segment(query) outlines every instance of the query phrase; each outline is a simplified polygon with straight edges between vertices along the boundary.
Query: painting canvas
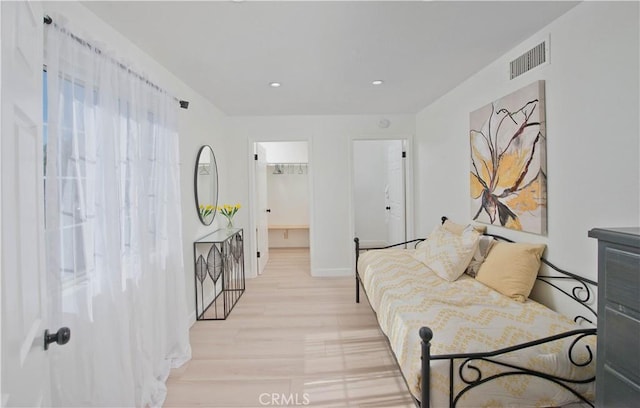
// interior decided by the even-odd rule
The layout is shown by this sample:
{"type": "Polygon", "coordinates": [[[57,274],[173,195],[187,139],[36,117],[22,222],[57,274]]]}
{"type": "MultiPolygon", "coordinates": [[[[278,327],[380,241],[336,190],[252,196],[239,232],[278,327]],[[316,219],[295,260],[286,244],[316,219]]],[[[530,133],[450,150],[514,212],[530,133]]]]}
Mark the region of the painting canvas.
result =
{"type": "Polygon", "coordinates": [[[546,145],[544,91],[544,81],[538,81],[486,105],[470,114],[470,139],[471,155],[470,178],[471,214],[473,220],[517,230],[546,235],[547,230],[546,145]]]}

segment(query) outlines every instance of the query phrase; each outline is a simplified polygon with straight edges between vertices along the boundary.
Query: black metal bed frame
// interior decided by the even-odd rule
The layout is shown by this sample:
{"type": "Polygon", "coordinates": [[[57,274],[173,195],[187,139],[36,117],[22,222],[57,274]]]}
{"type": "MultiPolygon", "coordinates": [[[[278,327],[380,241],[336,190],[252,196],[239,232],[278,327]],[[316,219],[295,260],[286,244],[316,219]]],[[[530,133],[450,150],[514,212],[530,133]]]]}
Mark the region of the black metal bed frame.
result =
{"type": "MultiPolygon", "coordinates": [[[[428,327],[421,327],[418,333],[421,339],[421,400],[415,400],[417,407],[430,408],[430,361],[435,360],[449,360],[449,407],[455,407],[460,398],[470,390],[497,378],[512,376],[533,376],[547,380],[567,390],[583,402],[593,407],[593,403],[573,388],[572,384],[587,384],[595,381],[595,376],[579,380],[575,380],[552,375],[520,366],[503,362],[495,359],[501,355],[570,337],[575,336],[567,352],[569,361],[577,367],[588,366],[593,360],[594,356],[589,344],[583,344],[588,356],[584,361],[575,361],[574,352],[586,336],[596,336],[597,328],[578,329],[509,347],[487,352],[438,355],[430,355],[430,342],[433,337],[433,331],[428,327]],[[504,371],[485,377],[479,368],[473,364],[480,361],[502,367],[504,371]],[[457,379],[466,385],[458,393],[454,392],[457,379]],[[455,361],[462,361],[458,369],[457,378],[454,372],[455,361]]],[[[556,289],[576,302],[596,318],[598,313],[588,304],[592,298],[592,287],[598,287],[596,282],[563,270],[542,257],[541,262],[562,275],[538,275],[537,280],[545,283],[556,289]],[[573,287],[570,292],[559,286],[558,281],[573,281],[573,287]]],[[[426,239],[416,239],[383,247],[369,248],[360,248],[359,239],[354,237],[356,261],[356,303],[360,303],[360,289],[361,281],[357,266],[360,252],[365,251],[398,247],[405,247],[409,244],[416,245],[426,239]]],[[[590,318],[579,315],[574,318],[575,323],[581,320],[594,324],[590,318]]],[[[509,242],[514,242],[502,236],[485,233],[485,235],[509,242]]],[[[442,217],[443,224],[448,217],[442,217]]],[[[408,384],[402,372],[404,380],[408,384]]]]}

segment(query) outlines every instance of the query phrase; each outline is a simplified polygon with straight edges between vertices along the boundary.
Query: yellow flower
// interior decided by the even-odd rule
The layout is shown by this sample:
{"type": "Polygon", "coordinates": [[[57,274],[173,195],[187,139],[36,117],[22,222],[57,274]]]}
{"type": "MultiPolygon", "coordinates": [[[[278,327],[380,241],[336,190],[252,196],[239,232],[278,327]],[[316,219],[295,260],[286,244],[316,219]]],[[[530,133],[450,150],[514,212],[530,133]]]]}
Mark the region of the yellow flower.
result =
{"type": "Polygon", "coordinates": [[[217,207],[217,210],[223,215],[229,219],[232,219],[233,217],[238,211],[241,207],[241,205],[239,204],[232,205],[228,204],[224,204],[222,205],[217,207]]]}
{"type": "Polygon", "coordinates": [[[202,219],[203,219],[212,214],[214,209],[214,206],[210,205],[206,205],[200,204],[199,207],[199,211],[202,219]]]}

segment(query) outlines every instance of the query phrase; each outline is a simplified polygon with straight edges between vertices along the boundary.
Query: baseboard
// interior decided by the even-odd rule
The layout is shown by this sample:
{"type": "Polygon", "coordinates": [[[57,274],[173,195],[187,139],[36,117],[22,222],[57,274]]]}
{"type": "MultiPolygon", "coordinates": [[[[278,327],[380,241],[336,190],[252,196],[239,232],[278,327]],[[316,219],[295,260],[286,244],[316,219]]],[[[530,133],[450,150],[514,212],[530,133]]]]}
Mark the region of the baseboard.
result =
{"type": "Polygon", "coordinates": [[[278,243],[272,244],[270,241],[269,245],[269,249],[283,249],[281,248],[288,249],[308,249],[310,248],[308,244],[291,243],[289,244],[278,243]]]}
{"type": "Polygon", "coordinates": [[[353,269],[349,268],[317,268],[311,271],[311,275],[314,277],[354,277],[354,273],[353,269]]]}
{"type": "Polygon", "coordinates": [[[195,309],[189,316],[189,327],[193,326],[195,324],[196,320],[196,314],[195,309]]]}

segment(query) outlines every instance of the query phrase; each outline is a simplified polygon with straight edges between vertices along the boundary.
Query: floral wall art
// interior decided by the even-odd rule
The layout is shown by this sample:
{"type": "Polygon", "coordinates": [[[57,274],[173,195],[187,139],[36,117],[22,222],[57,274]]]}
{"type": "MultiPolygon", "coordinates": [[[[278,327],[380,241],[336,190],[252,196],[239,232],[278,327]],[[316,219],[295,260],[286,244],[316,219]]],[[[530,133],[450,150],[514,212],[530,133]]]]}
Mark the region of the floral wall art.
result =
{"type": "Polygon", "coordinates": [[[507,228],[545,235],[547,231],[546,148],[544,81],[537,81],[519,90],[501,98],[471,113],[470,120],[471,165],[470,172],[471,214],[473,220],[489,224],[499,225],[507,228]]]}

